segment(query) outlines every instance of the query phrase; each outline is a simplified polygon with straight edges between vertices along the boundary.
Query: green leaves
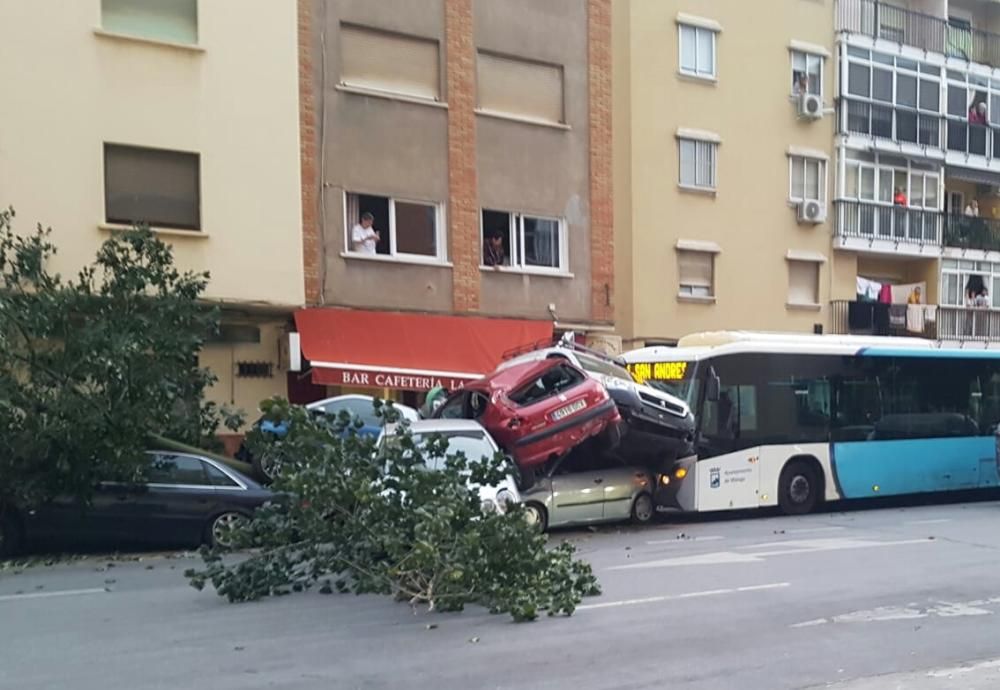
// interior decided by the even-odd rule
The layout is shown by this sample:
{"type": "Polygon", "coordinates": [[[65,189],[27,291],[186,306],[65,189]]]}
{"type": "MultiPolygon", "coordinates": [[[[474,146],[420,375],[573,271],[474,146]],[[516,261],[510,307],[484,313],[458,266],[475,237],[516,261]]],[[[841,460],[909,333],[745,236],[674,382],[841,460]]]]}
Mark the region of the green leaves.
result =
{"type": "MultiPolygon", "coordinates": [[[[469,486],[469,479],[484,485],[495,484],[509,472],[502,457],[470,459],[458,454],[445,458],[447,444],[442,438],[416,445],[403,424],[402,436],[376,449],[372,440],[358,436],[351,419],[315,416],[280,399],[264,401],[260,408],[270,420],[288,422],[289,433],[280,440],[256,431],[247,440],[253,454],[274,453],[282,470],[273,487],[287,497],[282,503],[263,507],[237,537],[239,546],[253,549],[247,558],[235,564],[225,563],[217,552],[203,551],[204,569],[188,573],[192,585],[199,588],[209,582],[230,601],[247,601],[292,591],[303,591],[319,583],[323,592],[379,593],[431,610],[462,610],[467,604],[479,604],[496,613],[508,613],[517,621],[535,620],[541,613],[570,615],[583,597],[600,591],[589,565],[574,559],[574,548],[568,543],[549,549],[546,538],[526,523],[519,505],[504,513],[482,511],[478,490],[469,486]]],[[[399,418],[390,406],[379,410],[385,420],[399,418]]]]}
{"type": "Polygon", "coordinates": [[[147,433],[155,432],[195,445],[217,428],[219,411],[202,403],[203,393],[214,377],[195,364],[205,338],[217,328],[218,313],[198,303],[207,284],[208,274],[182,273],[174,266],[171,249],[147,230],[139,229],[114,235],[101,246],[93,262],[70,280],[48,271],[49,258],[55,253],[50,231],[39,226],[32,235],[19,235],[12,229],[13,210],[0,212],[0,474],[0,504],[32,505],[58,494],[71,494],[86,500],[98,480],[138,478],[147,433]]]}

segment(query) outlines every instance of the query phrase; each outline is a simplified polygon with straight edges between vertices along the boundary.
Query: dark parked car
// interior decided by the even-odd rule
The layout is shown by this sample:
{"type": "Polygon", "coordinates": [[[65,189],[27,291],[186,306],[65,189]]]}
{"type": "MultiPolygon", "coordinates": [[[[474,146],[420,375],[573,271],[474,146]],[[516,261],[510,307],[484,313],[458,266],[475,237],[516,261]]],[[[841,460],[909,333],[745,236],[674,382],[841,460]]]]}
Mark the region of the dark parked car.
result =
{"type": "Polygon", "coordinates": [[[202,543],[226,547],[229,533],[233,526],[247,519],[255,509],[276,497],[274,493],[220,462],[200,456],[171,452],[158,451],[148,453],[150,464],[146,484],[134,485],[106,482],[99,485],[90,505],[86,506],[74,499],[59,498],[30,510],[7,507],[0,518],[0,555],[11,555],[28,544],[38,541],[57,541],[63,543],[170,545],[196,546],[202,543]]]}
{"type": "Polygon", "coordinates": [[[567,361],[555,358],[517,364],[495,372],[489,376],[469,383],[462,389],[452,394],[434,415],[442,419],[457,418],[474,419],[484,426],[502,449],[509,453],[522,470],[534,469],[563,455],[593,437],[609,448],[615,446],[620,438],[620,414],[604,386],[567,361]]]}

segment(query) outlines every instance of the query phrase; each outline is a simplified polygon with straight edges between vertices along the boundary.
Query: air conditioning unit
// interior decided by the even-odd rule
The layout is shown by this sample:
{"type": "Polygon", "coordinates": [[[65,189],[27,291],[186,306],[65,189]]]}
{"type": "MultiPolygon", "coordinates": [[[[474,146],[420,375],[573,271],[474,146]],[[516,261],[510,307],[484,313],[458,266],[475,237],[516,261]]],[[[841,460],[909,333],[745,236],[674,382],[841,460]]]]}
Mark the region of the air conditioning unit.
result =
{"type": "Polygon", "coordinates": [[[800,95],[798,102],[798,112],[800,117],[811,119],[819,119],[823,117],[824,113],[824,106],[822,100],[819,96],[814,94],[805,93],[800,95]]]}
{"type": "Polygon", "coordinates": [[[819,201],[811,200],[801,202],[797,206],[797,218],[800,223],[807,223],[816,224],[825,222],[827,213],[825,205],[819,201]]]}

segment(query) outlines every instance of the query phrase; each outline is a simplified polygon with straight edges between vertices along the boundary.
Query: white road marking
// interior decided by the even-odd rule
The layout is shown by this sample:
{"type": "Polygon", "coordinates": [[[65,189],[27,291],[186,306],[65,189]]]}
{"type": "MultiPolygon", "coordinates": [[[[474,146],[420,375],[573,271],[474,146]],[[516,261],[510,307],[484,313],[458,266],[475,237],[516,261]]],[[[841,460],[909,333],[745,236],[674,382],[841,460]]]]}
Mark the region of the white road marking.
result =
{"type": "Polygon", "coordinates": [[[996,668],[1000,668],[1000,659],[982,662],[969,666],[964,666],[932,670],[927,673],[927,677],[943,678],[966,674],[972,672],[996,668]]]}
{"type": "Polygon", "coordinates": [[[994,615],[994,611],[982,607],[1000,604],[1000,596],[995,598],[958,603],[952,602],[936,602],[928,606],[922,606],[916,603],[910,603],[903,606],[886,606],[851,612],[830,617],[810,620],[791,625],[792,628],[802,628],[835,623],[850,624],[920,619],[932,617],[949,618],[994,615]]]}
{"type": "Polygon", "coordinates": [[[718,535],[713,535],[711,536],[706,536],[686,538],[678,538],[663,540],[647,541],[646,545],[684,544],[695,542],[717,541],[725,538],[724,536],[718,535]]]}
{"type": "Polygon", "coordinates": [[[836,531],[841,531],[847,528],[840,526],[830,526],[826,527],[807,528],[795,529],[788,529],[783,532],[787,534],[797,534],[816,533],[836,531]]]}
{"type": "Polygon", "coordinates": [[[0,602],[5,601],[10,601],[47,598],[84,595],[104,593],[108,590],[101,588],[93,588],[91,589],[84,589],[42,592],[36,592],[8,595],[0,595],[0,602]]]}
{"type": "Polygon", "coordinates": [[[907,521],[903,524],[914,525],[922,525],[937,524],[951,522],[953,519],[927,519],[925,520],[921,520],[907,521]]]}
{"type": "Polygon", "coordinates": [[[870,548],[935,543],[929,538],[889,541],[873,541],[857,539],[832,538],[811,540],[792,540],[753,545],[741,548],[749,549],[756,548],[773,548],[774,550],[751,553],[741,553],[733,551],[723,551],[676,557],[612,567],[607,570],[625,570],[689,566],[730,564],[759,562],[770,556],[814,553],[853,549],[870,548]]]}
{"type": "Polygon", "coordinates": [[[686,593],[607,602],[577,606],[577,611],[586,610],[592,610],[662,602],[669,601],[722,595],[745,592],[784,588],[790,586],[790,582],[782,582],[768,584],[700,591],[686,593]]]}

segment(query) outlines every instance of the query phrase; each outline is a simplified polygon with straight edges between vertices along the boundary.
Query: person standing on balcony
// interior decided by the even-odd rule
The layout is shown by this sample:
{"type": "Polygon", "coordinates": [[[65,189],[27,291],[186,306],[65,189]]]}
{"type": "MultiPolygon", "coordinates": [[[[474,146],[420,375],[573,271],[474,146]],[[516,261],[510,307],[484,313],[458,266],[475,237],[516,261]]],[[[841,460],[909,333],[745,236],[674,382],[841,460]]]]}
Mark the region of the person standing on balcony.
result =
{"type": "Polygon", "coordinates": [[[965,216],[973,218],[978,218],[980,214],[979,209],[978,201],[976,199],[972,199],[966,207],[964,211],[965,216]]]}
{"type": "Polygon", "coordinates": [[[893,200],[895,205],[900,206],[908,206],[908,200],[906,195],[900,187],[896,187],[894,192],[894,196],[893,200]]]}
{"type": "Polygon", "coordinates": [[[985,101],[980,101],[973,104],[969,111],[969,123],[975,125],[980,125],[985,126],[987,123],[987,107],[985,101]]]}

